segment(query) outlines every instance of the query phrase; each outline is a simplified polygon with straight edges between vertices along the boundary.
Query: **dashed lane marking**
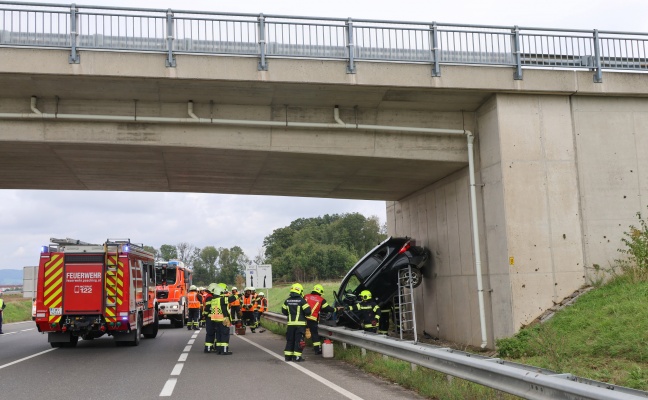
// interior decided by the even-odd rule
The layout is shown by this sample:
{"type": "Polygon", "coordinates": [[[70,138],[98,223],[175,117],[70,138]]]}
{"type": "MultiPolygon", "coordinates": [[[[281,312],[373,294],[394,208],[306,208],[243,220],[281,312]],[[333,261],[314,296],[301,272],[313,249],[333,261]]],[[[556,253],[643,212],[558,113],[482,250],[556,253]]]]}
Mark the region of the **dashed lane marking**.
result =
{"type": "Polygon", "coordinates": [[[178,360],[178,363],[174,367],[170,375],[171,376],[166,382],[162,390],[159,395],[159,397],[168,397],[172,396],[173,392],[179,376],[181,375],[182,370],[187,359],[192,346],[194,343],[196,338],[200,332],[200,328],[199,330],[195,331],[185,347],[178,360]]]}

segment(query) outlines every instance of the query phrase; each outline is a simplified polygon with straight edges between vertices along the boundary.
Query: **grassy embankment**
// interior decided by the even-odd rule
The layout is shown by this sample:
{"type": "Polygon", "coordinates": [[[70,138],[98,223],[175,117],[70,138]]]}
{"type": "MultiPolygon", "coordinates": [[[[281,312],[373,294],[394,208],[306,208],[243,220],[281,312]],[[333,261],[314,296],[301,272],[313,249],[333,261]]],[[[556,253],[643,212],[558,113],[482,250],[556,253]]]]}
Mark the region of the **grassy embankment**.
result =
{"type": "Polygon", "coordinates": [[[4,294],[3,298],[7,305],[3,313],[3,323],[7,323],[25,321],[31,320],[31,298],[24,299],[21,294],[4,294]]]}

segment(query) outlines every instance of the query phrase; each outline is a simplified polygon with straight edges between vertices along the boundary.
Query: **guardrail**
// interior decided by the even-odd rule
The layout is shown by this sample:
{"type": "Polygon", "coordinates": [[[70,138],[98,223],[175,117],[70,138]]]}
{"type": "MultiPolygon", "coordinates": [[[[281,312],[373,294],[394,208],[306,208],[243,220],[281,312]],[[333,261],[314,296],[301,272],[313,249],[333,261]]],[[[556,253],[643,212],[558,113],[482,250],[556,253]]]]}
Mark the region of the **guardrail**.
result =
{"type": "Polygon", "coordinates": [[[511,26],[466,25],[425,22],[390,21],[253,14],[220,13],[183,10],[86,6],[71,4],[32,3],[0,1],[0,46],[21,46],[53,48],[71,48],[69,63],[80,63],[79,50],[101,50],[155,52],[166,53],[166,67],[176,67],[175,53],[220,54],[259,57],[258,70],[268,70],[268,58],[310,58],[346,60],[348,73],[356,73],[356,61],[382,61],[432,64],[431,76],[441,76],[441,64],[493,65],[514,67],[514,79],[523,79],[522,67],[594,70],[594,82],[602,82],[602,70],[648,72],[648,33],[576,30],[511,26]]]}
{"type": "MultiPolygon", "coordinates": [[[[406,341],[386,336],[340,327],[336,327],[320,324],[319,335],[335,340],[382,354],[467,380],[479,384],[528,399],[548,400],[553,399],[571,399],[632,400],[648,398],[648,392],[641,391],[582,378],[567,373],[563,374],[531,366],[505,361],[498,358],[491,358],[442,347],[406,341]]],[[[266,312],[262,316],[271,321],[282,324],[286,324],[286,317],[280,314],[266,312]]]]}

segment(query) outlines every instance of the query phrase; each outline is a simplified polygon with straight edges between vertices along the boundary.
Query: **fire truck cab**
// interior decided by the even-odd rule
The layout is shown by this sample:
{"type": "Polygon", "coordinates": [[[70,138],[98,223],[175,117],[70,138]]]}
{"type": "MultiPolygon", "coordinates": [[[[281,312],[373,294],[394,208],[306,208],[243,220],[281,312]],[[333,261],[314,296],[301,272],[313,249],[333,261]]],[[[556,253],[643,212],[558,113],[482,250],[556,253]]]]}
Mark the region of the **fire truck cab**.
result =
{"type": "Polygon", "coordinates": [[[154,256],[140,245],[136,245],[128,240],[108,240],[102,244],[93,244],[74,239],[61,239],[51,238],[49,246],[42,246],[36,284],[35,321],[38,331],[48,334],[48,340],[52,347],[75,347],[79,338],[90,340],[106,335],[112,335],[117,345],[138,345],[141,333],[147,338],[156,338],[158,330],[157,302],[155,294],[154,256]]]}
{"type": "Polygon", "coordinates": [[[181,328],[186,325],[188,318],[188,303],[187,296],[189,288],[192,282],[192,270],[186,267],[182,261],[176,260],[170,260],[168,261],[159,261],[155,263],[156,285],[157,283],[156,293],[157,301],[159,304],[159,319],[167,319],[171,321],[175,327],[181,328]]]}

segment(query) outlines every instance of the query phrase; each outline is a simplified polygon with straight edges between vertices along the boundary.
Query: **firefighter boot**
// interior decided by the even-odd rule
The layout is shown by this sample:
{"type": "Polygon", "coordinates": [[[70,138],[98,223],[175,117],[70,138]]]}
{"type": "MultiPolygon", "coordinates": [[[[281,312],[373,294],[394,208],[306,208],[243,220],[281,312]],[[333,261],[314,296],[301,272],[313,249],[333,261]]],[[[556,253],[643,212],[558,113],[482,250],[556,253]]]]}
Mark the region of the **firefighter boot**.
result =
{"type": "Polygon", "coordinates": [[[222,354],[222,346],[215,346],[215,353],[219,355],[222,354]]]}
{"type": "Polygon", "coordinates": [[[294,356],[293,361],[296,362],[302,362],[306,360],[301,356],[294,356]]]}
{"type": "Polygon", "coordinates": [[[223,346],[222,349],[222,353],[220,354],[225,355],[231,355],[233,354],[230,350],[229,352],[229,347],[227,346],[223,346]]]}
{"type": "Polygon", "coordinates": [[[314,346],[314,350],[316,355],[321,355],[322,353],[322,351],[321,346],[317,345],[319,346],[314,346]]]}
{"type": "Polygon", "coordinates": [[[286,355],[285,357],[285,361],[291,361],[293,360],[293,356],[286,355]]]}
{"type": "Polygon", "coordinates": [[[208,353],[212,351],[212,346],[208,345],[205,345],[204,349],[204,353],[208,353]]]}

